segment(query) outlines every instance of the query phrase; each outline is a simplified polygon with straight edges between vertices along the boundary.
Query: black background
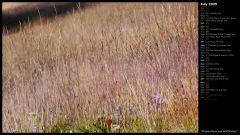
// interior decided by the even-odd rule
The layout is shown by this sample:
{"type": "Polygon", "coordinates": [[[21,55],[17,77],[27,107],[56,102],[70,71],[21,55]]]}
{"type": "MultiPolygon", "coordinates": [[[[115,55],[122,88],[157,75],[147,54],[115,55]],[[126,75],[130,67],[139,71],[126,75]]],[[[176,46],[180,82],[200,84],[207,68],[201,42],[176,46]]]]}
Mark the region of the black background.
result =
{"type": "MultiPolygon", "coordinates": [[[[240,7],[237,3],[226,1],[215,0],[209,2],[217,2],[218,6],[214,7],[214,9],[219,11],[223,14],[220,16],[232,16],[237,17],[237,21],[231,24],[227,23],[227,25],[221,24],[215,27],[223,27],[225,32],[233,32],[237,35],[230,39],[224,40],[224,42],[227,42],[232,45],[232,52],[236,56],[231,59],[227,58],[225,59],[221,57],[221,59],[215,57],[213,58],[210,57],[211,61],[218,61],[224,69],[224,73],[231,79],[228,81],[215,81],[212,85],[212,87],[223,87],[227,88],[227,92],[220,97],[215,100],[209,100],[199,99],[199,132],[202,133],[205,131],[215,130],[213,131],[233,130],[237,131],[240,127],[239,120],[239,98],[238,92],[240,89],[240,72],[239,74],[240,66],[240,52],[239,35],[240,37],[239,30],[240,32],[239,25],[240,25],[238,12],[239,12],[240,7]]],[[[208,2],[210,1],[203,0],[199,2],[199,8],[201,3],[202,2],[208,2]]],[[[211,7],[210,10],[211,12],[211,7]]]]}

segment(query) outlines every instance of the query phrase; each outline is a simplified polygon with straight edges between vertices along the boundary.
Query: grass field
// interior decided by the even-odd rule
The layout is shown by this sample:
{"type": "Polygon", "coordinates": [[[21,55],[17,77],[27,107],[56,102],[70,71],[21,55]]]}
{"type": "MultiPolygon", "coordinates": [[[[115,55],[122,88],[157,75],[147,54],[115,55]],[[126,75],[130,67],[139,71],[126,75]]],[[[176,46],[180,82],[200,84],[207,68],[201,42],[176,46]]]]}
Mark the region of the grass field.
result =
{"type": "Polygon", "coordinates": [[[198,3],[100,3],[79,12],[72,12],[65,16],[56,17],[54,21],[37,26],[27,25],[19,32],[10,35],[4,34],[2,48],[3,64],[2,89],[3,107],[2,124],[3,132],[198,132],[198,20],[198,3]]]}

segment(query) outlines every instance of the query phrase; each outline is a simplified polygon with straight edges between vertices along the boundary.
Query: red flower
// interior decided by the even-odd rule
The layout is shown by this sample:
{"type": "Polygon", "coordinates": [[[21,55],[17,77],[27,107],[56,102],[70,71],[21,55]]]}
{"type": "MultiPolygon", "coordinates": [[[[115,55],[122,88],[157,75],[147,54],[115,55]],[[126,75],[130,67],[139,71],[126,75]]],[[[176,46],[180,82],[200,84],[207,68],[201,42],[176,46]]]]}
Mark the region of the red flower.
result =
{"type": "Polygon", "coordinates": [[[112,120],[106,117],[105,122],[107,126],[110,126],[112,122],[112,120]]]}

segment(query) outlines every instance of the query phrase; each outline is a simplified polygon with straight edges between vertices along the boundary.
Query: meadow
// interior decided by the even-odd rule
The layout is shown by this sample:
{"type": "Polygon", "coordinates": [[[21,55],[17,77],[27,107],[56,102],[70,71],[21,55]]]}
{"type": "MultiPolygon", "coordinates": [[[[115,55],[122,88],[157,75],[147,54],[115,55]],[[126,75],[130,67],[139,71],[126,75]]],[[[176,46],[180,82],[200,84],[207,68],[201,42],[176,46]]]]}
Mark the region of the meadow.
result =
{"type": "Polygon", "coordinates": [[[56,16],[53,21],[46,21],[35,25],[31,23],[21,27],[19,32],[12,34],[5,32],[2,36],[2,107],[2,126],[3,132],[198,132],[198,3],[170,3],[99,3],[94,6],[78,11],[71,11],[65,16],[56,16]]]}

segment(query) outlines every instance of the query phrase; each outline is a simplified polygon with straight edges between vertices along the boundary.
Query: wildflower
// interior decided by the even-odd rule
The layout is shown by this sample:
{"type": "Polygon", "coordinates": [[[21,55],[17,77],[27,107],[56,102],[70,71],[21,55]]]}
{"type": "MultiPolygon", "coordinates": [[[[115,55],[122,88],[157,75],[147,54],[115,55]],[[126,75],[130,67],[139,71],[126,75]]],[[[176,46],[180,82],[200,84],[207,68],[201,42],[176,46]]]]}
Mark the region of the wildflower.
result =
{"type": "Polygon", "coordinates": [[[117,120],[117,123],[120,124],[120,116],[124,117],[122,116],[122,112],[120,106],[118,106],[115,108],[114,115],[114,119],[117,120]]]}
{"type": "Polygon", "coordinates": [[[160,96],[156,95],[154,95],[153,98],[155,102],[159,102],[160,98],[160,96]]]}
{"type": "Polygon", "coordinates": [[[121,114],[121,110],[120,106],[117,106],[115,109],[115,114],[119,114],[117,115],[121,114]]]}
{"type": "Polygon", "coordinates": [[[37,131],[37,127],[38,128],[36,124],[33,124],[32,127],[32,131],[35,132],[37,131]]]}
{"type": "Polygon", "coordinates": [[[73,133],[72,129],[71,131],[70,129],[70,133],[73,133]]]}
{"type": "Polygon", "coordinates": [[[161,97],[160,96],[155,94],[153,97],[154,102],[153,103],[154,109],[156,109],[156,110],[160,108],[161,106],[161,104],[165,104],[167,101],[165,98],[161,97]]]}
{"type": "Polygon", "coordinates": [[[158,103],[162,104],[167,102],[167,100],[166,99],[162,97],[162,99],[159,95],[154,95],[153,98],[153,100],[156,102],[154,103],[158,103]]]}
{"type": "Polygon", "coordinates": [[[112,121],[110,118],[106,117],[105,122],[106,125],[109,126],[111,125],[112,121]]]}

